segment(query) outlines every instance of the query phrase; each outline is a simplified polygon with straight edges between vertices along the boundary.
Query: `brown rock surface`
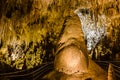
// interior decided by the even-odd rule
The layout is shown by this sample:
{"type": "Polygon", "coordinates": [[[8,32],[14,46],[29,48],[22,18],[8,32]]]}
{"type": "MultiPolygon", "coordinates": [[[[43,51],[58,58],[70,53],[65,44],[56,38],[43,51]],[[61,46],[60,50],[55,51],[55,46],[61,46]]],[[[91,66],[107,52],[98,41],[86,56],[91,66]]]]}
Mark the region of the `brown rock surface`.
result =
{"type": "MultiPolygon", "coordinates": [[[[58,52],[63,48],[72,43],[76,44],[80,44],[80,49],[84,55],[85,56],[86,56],[88,52],[87,51],[84,38],[82,37],[84,36],[82,31],[80,28],[81,25],[78,16],[77,16],[72,12],[79,7],[84,7],[89,6],[96,15],[95,15],[97,18],[97,13],[100,15],[105,14],[109,19],[110,17],[110,23],[106,23],[108,24],[107,29],[107,37],[104,41],[105,43],[100,44],[95,50],[96,54],[100,54],[104,55],[108,54],[113,55],[113,56],[109,56],[113,61],[115,53],[116,55],[117,53],[115,61],[116,60],[120,59],[118,52],[120,52],[120,36],[119,38],[120,30],[120,0],[68,0],[0,0],[0,42],[0,52],[1,62],[4,62],[17,69],[22,69],[21,64],[26,64],[27,69],[32,68],[41,64],[50,60],[52,59],[48,59],[54,52],[54,50],[56,47],[57,40],[59,36],[62,27],[66,26],[63,34],[59,42],[59,44],[63,44],[58,50],[58,52]],[[24,53],[23,58],[18,57],[15,61],[12,62],[12,55],[15,52],[21,55],[21,51],[24,53]],[[71,37],[76,39],[78,42],[71,41],[71,37]],[[20,45],[16,44],[20,41],[20,45]],[[67,19],[65,23],[65,21],[66,17],[67,19]]],[[[89,70],[88,68],[89,75],[93,76],[94,79],[98,80],[98,78],[101,80],[105,80],[100,78],[106,78],[106,75],[103,75],[104,71],[96,64],[93,61],[89,60],[89,70]]],[[[79,74],[78,78],[73,75],[73,76],[61,73],[56,72],[53,71],[51,75],[55,75],[55,80],[60,78],[64,80],[71,79],[75,80],[81,78],[79,74]],[[56,78],[57,75],[58,78],[56,78]]],[[[0,65],[4,68],[3,71],[4,73],[4,70],[9,71],[5,66],[0,65]]],[[[67,55],[69,54],[65,54],[63,55],[67,55]]],[[[88,77],[87,73],[86,76],[88,77]]],[[[109,57],[104,58],[105,59],[109,57]]]]}
{"type": "Polygon", "coordinates": [[[73,16],[72,18],[68,19],[67,23],[66,21],[66,26],[63,34],[59,42],[59,44],[63,44],[63,45],[59,47],[61,47],[56,55],[55,61],[54,65],[55,63],[55,70],[51,72],[43,78],[45,78],[49,80],[59,80],[57,79],[62,80],[83,80],[87,79],[86,80],[91,78],[93,80],[107,80],[107,73],[93,61],[89,58],[88,57],[87,47],[86,47],[82,31],[81,32],[81,27],[80,22],[77,16],[73,16]],[[87,70],[89,71],[83,74],[81,74],[82,71],[80,70],[83,70],[83,72],[87,70]],[[71,39],[76,39],[74,40],[68,41],[71,39]],[[84,69],[83,67],[84,65],[84,69]],[[87,67],[88,65],[88,69],[87,67]],[[73,45],[75,46],[72,46],[73,45]],[[78,71],[80,72],[77,72],[78,71]]]}
{"type": "Polygon", "coordinates": [[[74,45],[69,45],[71,46],[68,46],[62,50],[59,54],[56,55],[54,63],[55,67],[56,70],[60,72],[62,72],[68,74],[75,74],[73,73],[82,74],[87,73],[88,63],[86,56],[84,56],[84,55],[80,49],[74,45]]]}
{"type": "Polygon", "coordinates": [[[93,61],[90,59],[89,60],[89,64],[90,66],[88,68],[88,73],[86,74],[74,74],[68,75],[64,73],[62,73],[55,71],[55,70],[51,72],[43,78],[49,80],[88,80],[86,79],[91,78],[93,80],[107,80],[107,72],[106,72],[93,61]]]}

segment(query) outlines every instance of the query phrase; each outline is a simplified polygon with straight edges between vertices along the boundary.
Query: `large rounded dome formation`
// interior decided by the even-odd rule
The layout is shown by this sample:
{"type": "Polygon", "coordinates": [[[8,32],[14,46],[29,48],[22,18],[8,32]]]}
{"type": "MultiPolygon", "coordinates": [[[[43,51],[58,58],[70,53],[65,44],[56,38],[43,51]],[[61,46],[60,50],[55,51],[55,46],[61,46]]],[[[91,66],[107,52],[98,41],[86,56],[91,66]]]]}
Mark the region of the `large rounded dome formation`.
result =
{"type": "Polygon", "coordinates": [[[71,46],[68,46],[63,49],[56,55],[54,63],[54,66],[57,71],[62,72],[66,74],[70,74],[79,73],[80,74],[88,72],[87,71],[87,59],[84,55],[81,50],[80,51],[78,47],[74,45],[69,45],[71,46]]]}

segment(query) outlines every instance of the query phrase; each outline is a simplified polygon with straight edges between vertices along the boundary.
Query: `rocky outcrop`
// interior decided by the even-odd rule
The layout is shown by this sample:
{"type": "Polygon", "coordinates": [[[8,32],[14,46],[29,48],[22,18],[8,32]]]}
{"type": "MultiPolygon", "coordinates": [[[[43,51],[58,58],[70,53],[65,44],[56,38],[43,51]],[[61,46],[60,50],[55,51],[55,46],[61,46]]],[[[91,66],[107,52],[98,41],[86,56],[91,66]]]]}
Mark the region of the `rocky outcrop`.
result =
{"type": "Polygon", "coordinates": [[[66,20],[64,32],[60,39],[58,43],[59,45],[57,53],[55,55],[55,62],[54,60],[55,64],[54,62],[55,66],[55,69],[59,71],[59,72],[63,72],[67,74],[72,74],[76,73],[83,74],[87,72],[88,64],[89,66],[88,55],[87,49],[86,47],[84,38],[83,33],[81,29],[80,21],[77,15],[75,15],[71,17],[66,20]]]}
{"type": "Polygon", "coordinates": [[[76,14],[70,18],[66,21],[66,24],[64,32],[58,43],[60,44],[58,48],[58,52],[56,54],[54,63],[55,71],[52,72],[45,77],[49,79],[50,80],[55,80],[60,79],[65,80],[69,79],[67,80],[80,80],[78,79],[84,80],[86,79],[87,80],[88,78],[96,80],[107,80],[107,72],[106,72],[93,61],[88,57],[88,53],[86,43],[85,45],[84,35],[81,28],[80,21],[77,15],[76,14]],[[56,76],[61,75],[58,77],[56,76]],[[49,76],[50,75],[52,76],[49,76]]]}
{"type": "Polygon", "coordinates": [[[92,80],[90,79],[95,80],[108,80],[107,76],[107,72],[106,72],[93,61],[90,59],[89,60],[89,64],[90,66],[88,68],[88,73],[82,74],[77,73],[79,74],[76,73],[68,75],[70,74],[67,74],[56,71],[55,70],[49,73],[45,76],[44,77],[43,79],[52,80],[56,80],[60,79],[65,80],[90,80],[88,79],[92,80]]]}

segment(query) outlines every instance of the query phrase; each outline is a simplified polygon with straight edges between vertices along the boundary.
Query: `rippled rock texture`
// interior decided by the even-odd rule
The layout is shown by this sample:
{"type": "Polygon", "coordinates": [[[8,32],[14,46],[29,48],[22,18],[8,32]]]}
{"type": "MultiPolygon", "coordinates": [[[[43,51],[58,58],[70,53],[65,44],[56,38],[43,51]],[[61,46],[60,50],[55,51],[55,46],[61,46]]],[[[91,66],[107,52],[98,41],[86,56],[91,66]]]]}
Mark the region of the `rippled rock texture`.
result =
{"type": "Polygon", "coordinates": [[[79,0],[73,1],[75,0],[69,1],[71,0],[66,1],[62,0],[37,0],[1,0],[0,3],[0,48],[0,56],[1,62],[3,62],[11,66],[12,68],[21,69],[28,68],[26,69],[32,68],[39,65],[43,62],[47,62],[48,61],[53,60],[53,54],[56,50],[56,46],[58,41],[62,34],[66,23],[66,20],[73,15],[74,15],[74,11],[80,3],[81,4],[86,2],[82,2],[79,0]]]}
{"type": "MultiPolygon", "coordinates": [[[[53,60],[54,54],[56,51],[56,47],[59,40],[63,35],[65,27],[69,25],[70,25],[70,23],[66,21],[70,19],[72,20],[76,20],[70,18],[74,18],[75,13],[73,12],[77,9],[84,8],[85,10],[86,6],[92,14],[88,16],[90,20],[83,22],[90,24],[92,19],[93,18],[92,24],[93,23],[92,29],[88,27],[90,26],[85,27],[87,24],[84,24],[81,20],[81,26],[85,25],[85,26],[83,26],[87,29],[83,29],[83,33],[73,35],[72,32],[70,32],[72,36],[76,36],[80,35],[86,39],[86,41],[91,43],[92,44],[87,44],[89,49],[92,55],[92,58],[99,59],[107,60],[111,60],[115,59],[116,61],[116,54],[117,56],[117,61],[119,57],[120,47],[120,36],[119,38],[120,32],[120,1],[118,0],[65,0],[0,0],[0,61],[9,65],[13,68],[20,69],[27,69],[32,68],[39,65],[44,62],[49,62],[47,61],[53,60]],[[93,25],[99,25],[97,26],[101,28],[97,28],[93,25]],[[93,35],[92,38],[87,35],[93,35]],[[86,30],[90,30],[89,34],[86,30]],[[95,36],[95,43],[93,40],[95,36]],[[89,48],[89,46],[92,47],[93,48],[89,48]],[[93,27],[95,27],[95,31],[93,27]],[[102,58],[100,57],[103,56],[102,58]]],[[[66,41],[69,36],[66,32],[65,38],[60,41],[62,42],[66,41]]],[[[1,68],[5,69],[5,66],[1,68]]],[[[84,39],[82,38],[81,39],[84,41],[84,39]]]]}
{"type": "Polygon", "coordinates": [[[92,58],[101,60],[113,60],[113,56],[115,59],[115,55],[120,55],[118,54],[120,50],[120,46],[119,42],[120,38],[118,37],[120,32],[120,14],[119,16],[120,10],[119,5],[120,5],[119,1],[110,1],[112,0],[107,1],[107,2],[103,0],[103,3],[98,1],[101,1],[99,0],[95,2],[95,4],[93,3],[94,6],[90,7],[92,6],[85,6],[80,7],[74,11],[76,12],[74,13],[78,14],[79,17],[81,22],[82,28],[84,34],[85,40],[86,38],[87,49],[91,52],[90,56],[92,56],[92,58]],[[100,57],[103,56],[104,56],[103,59],[100,57]],[[108,57],[105,57],[106,56],[108,57]]]}

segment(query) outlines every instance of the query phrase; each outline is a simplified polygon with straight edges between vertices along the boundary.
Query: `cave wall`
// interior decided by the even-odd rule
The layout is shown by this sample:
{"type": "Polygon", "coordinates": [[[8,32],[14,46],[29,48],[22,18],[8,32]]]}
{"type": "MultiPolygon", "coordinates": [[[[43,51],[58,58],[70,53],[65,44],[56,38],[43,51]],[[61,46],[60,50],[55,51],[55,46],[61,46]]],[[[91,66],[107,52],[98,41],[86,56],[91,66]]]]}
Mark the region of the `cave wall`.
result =
{"type": "Polygon", "coordinates": [[[24,67],[22,66],[27,66],[24,68],[32,68],[41,64],[41,63],[49,61],[53,59],[53,55],[56,50],[57,43],[62,34],[62,32],[65,26],[65,22],[68,18],[73,16],[74,14],[74,10],[75,10],[80,7],[90,7],[90,8],[95,15],[97,21],[97,16],[99,13],[99,15],[103,14],[107,16],[108,18],[107,33],[108,33],[105,39],[105,41],[102,40],[94,50],[93,52],[94,52],[98,55],[102,53],[104,54],[110,54],[115,53],[115,54],[120,52],[119,50],[120,46],[119,42],[120,40],[119,36],[120,30],[120,14],[119,16],[120,10],[120,1],[118,0],[107,0],[109,1],[103,0],[54,0],[0,0],[0,61],[10,65],[12,67],[14,67],[18,69],[23,69],[24,67]],[[107,52],[106,50],[109,50],[108,53],[107,52]]]}

